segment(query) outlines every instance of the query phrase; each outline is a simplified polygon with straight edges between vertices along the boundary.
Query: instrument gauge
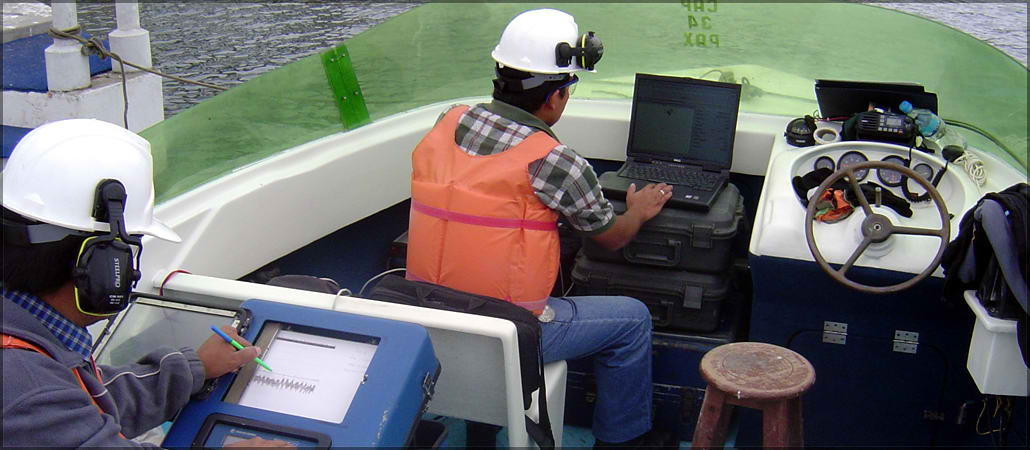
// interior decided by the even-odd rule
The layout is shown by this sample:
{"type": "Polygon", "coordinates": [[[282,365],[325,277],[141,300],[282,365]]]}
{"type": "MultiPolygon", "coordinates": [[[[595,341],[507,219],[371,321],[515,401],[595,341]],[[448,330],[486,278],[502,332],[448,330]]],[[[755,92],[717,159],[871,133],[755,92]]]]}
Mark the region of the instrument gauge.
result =
{"type": "Polygon", "coordinates": [[[915,172],[926,180],[929,181],[933,180],[934,171],[930,165],[925,163],[920,163],[915,165],[913,169],[915,172]]]}
{"type": "MultiPolygon", "coordinates": [[[[896,187],[901,185],[903,180],[903,174],[899,171],[886,168],[879,168],[877,171],[877,175],[879,179],[885,186],[892,187],[896,187]]],[[[907,167],[907,163],[905,159],[899,156],[891,155],[882,159],[881,161],[893,164],[897,164],[898,166],[907,167]]]]}
{"type": "MultiPolygon", "coordinates": [[[[840,157],[837,164],[837,169],[840,170],[850,166],[868,161],[868,158],[862,153],[858,151],[849,151],[840,157]]],[[[863,169],[854,172],[855,181],[861,181],[868,175],[868,169],[863,169]]]]}
{"type": "Polygon", "coordinates": [[[826,168],[831,170],[832,173],[836,166],[832,158],[828,156],[819,156],[814,163],[814,169],[819,169],[826,168]]]}

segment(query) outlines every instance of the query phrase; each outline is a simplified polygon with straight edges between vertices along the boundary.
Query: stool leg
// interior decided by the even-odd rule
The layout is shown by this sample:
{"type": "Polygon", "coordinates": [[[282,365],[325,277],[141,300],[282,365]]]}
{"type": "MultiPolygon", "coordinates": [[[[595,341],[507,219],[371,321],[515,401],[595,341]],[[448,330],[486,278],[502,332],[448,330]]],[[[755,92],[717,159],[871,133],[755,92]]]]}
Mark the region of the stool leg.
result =
{"type": "Polygon", "coordinates": [[[705,395],[691,445],[692,449],[706,449],[716,447],[720,448],[724,445],[728,429],[729,421],[733,411],[733,405],[726,402],[725,393],[708,386],[705,395]]]}
{"type": "Polygon", "coordinates": [[[763,447],[786,447],[790,445],[792,433],[791,419],[793,418],[791,404],[792,402],[788,400],[781,400],[768,403],[762,407],[763,435],[763,447]]]}
{"type": "Polygon", "coordinates": [[[790,440],[791,438],[790,447],[804,447],[803,430],[802,403],[800,396],[791,400],[790,401],[790,440]]]}

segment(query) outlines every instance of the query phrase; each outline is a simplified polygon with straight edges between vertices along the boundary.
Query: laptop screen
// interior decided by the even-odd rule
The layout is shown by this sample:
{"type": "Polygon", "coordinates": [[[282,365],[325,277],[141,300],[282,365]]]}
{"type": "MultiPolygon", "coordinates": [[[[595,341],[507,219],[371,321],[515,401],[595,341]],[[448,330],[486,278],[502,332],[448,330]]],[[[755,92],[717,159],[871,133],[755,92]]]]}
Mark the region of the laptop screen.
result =
{"type": "Polygon", "coordinates": [[[710,169],[728,169],[732,161],[732,152],[741,88],[739,84],[717,82],[690,78],[637,74],[634,89],[627,156],[639,158],[643,157],[702,165],[710,169]]]}

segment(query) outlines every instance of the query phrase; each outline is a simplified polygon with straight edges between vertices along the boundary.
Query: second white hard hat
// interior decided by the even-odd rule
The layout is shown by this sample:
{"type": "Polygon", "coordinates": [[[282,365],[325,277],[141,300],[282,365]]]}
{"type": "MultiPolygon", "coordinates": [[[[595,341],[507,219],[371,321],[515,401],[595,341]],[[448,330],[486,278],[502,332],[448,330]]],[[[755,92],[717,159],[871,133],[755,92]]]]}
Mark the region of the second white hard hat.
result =
{"type": "Polygon", "coordinates": [[[494,60],[501,65],[526,72],[548,74],[569,73],[592,69],[603,53],[603,45],[592,33],[580,35],[577,23],[571,15],[562,11],[553,9],[538,9],[523,12],[511,20],[502,33],[498,44],[491,54],[494,60]]]}

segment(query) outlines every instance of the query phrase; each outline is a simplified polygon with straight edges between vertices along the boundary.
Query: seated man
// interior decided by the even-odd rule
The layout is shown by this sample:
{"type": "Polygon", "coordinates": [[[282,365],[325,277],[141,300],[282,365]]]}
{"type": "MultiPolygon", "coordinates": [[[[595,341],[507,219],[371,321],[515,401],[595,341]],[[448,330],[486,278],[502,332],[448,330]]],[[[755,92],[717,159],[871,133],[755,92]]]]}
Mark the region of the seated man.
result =
{"type": "MultiPolygon", "coordinates": [[[[129,304],[129,293],[138,277],[142,233],[177,242],[178,234],[153,218],[153,192],[150,146],[146,140],[118,126],[96,120],[76,119],[45,124],[26,135],[14,149],[3,172],[3,192],[2,329],[3,405],[2,446],[29,448],[50,446],[115,448],[142,445],[129,440],[173,417],[203,385],[205,379],[221,376],[254,359],[261,352],[226,326],[224,332],[249,346],[238,351],[215,334],[198,349],[156,349],[131,366],[115,368],[96,365],[92,357],[92,337],[86,327],[120,312],[129,304]]],[[[238,442],[237,446],[291,446],[284,441],[255,439],[238,442]]]]}
{"type": "Polygon", "coordinates": [[[659,445],[651,429],[651,321],[647,307],[635,298],[602,296],[555,298],[548,296],[557,276],[559,257],[557,218],[562,214],[578,232],[613,250],[631,241],[643,223],[658,214],[672,193],[668,185],[631,186],[626,196],[627,211],[618,217],[602,193],[591,165],[572,149],[560,143],[550,127],[560,119],[578,78],[572,73],[592,69],[604,50],[593,33],[581,35],[572,16],[557,10],[543,9],[524,12],[509,22],[491,56],[496,60],[493,102],[472,107],[460,105],[447,111],[413,151],[412,200],[407,261],[409,278],[511,301],[537,314],[542,324],[542,349],[544,362],[594,356],[598,392],[593,427],[597,446],[659,445]]]}

